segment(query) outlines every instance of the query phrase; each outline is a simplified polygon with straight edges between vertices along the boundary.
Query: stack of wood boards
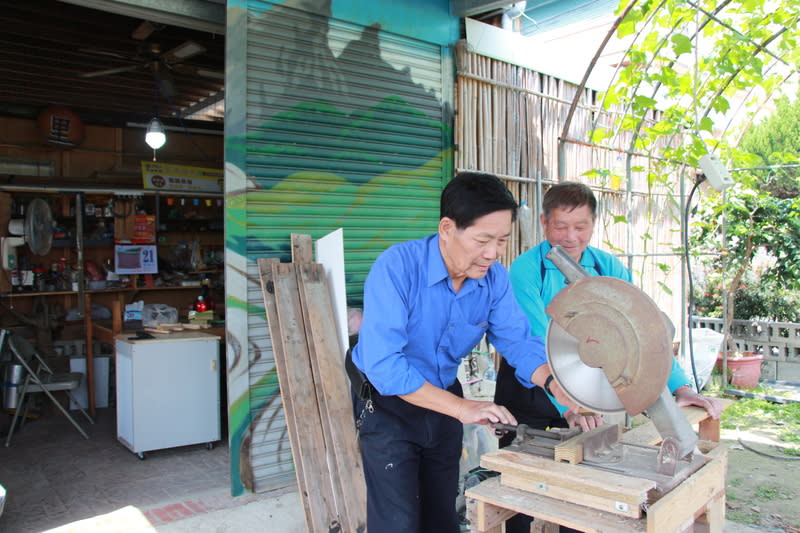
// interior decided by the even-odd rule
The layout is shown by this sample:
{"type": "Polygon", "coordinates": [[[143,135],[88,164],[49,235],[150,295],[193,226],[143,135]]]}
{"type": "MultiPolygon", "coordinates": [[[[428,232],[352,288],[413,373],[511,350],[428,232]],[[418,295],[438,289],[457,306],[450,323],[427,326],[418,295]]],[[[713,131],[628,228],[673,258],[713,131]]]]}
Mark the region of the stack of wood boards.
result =
{"type": "Polygon", "coordinates": [[[344,368],[344,356],[341,352],[328,282],[322,265],[311,262],[311,238],[306,235],[293,235],[293,263],[280,263],[278,259],[264,258],[258,260],[262,288],[285,415],[293,456],[299,492],[303,503],[307,531],[320,532],[363,533],[366,529],[366,491],[352,408],[350,388],[344,368]]]}
{"type": "Polygon", "coordinates": [[[210,327],[210,321],[214,319],[214,311],[208,311],[198,312],[194,311],[190,312],[188,318],[190,323],[196,325],[203,327],[210,327]]]}
{"type": "Polygon", "coordinates": [[[159,323],[149,326],[143,328],[145,332],[152,333],[168,334],[177,331],[190,330],[209,329],[208,325],[202,326],[204,325],[195,324],[191,323],[159,323]]]}

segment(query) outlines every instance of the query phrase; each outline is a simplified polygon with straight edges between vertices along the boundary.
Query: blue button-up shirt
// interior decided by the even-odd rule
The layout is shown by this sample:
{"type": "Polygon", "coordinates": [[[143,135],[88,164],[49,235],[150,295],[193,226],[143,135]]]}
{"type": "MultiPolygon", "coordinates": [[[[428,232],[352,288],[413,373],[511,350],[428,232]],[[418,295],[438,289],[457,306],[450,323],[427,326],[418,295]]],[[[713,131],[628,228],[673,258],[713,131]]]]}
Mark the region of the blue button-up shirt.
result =
{"type": "Polygon", "coordinates": [[[542,338],[531,336],[528,320],[514,298],[505,266],[494,262],[483,279],[466,279],[458,293],[454,289],[439,248],[439,237],[435,234],[425,238],[394,245],[381,254],[372,267],[365,283],[363,320],[359,334],[359,340],[352,353],[353,360],[382,395],[402,395],[416,392],[426,381],[440,388],[447,388],[455,381],[460,361],[478,344],[485,333],[489,341],[512,364],[524,385],[531,387],[530,377],[535,369],[546,362],[542,338]]]}

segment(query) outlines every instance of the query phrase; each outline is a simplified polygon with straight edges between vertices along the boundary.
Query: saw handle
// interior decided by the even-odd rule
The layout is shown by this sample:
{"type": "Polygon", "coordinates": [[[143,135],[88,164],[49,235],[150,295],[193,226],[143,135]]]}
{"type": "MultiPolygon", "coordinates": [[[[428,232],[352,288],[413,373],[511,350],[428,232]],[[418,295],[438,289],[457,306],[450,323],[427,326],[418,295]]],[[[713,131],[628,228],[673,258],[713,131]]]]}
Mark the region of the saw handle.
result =
{"type": "Polygon", "coordinates": [[[589,277],[589,273],[584,268],[565,252],[563,248],[559,245],[555,245],[551,249],[544,257],[553,262],[558,269],[565,277],[569,284],[583,278],[589,277]]]}
{"type": "Polygon", "coordinates": [[[518,426],[508,424],[498,423],[492,423],[491,426],[495,430],[494,432],[495,436],[500,437],[509,432],[517,432],[518,426]]]}

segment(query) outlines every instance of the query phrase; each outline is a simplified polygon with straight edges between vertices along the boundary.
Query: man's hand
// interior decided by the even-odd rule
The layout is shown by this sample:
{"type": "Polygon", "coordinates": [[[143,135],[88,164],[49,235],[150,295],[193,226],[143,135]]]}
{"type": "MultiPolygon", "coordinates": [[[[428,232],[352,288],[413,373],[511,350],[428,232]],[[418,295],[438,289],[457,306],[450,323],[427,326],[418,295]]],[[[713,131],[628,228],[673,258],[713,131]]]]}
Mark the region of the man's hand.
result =
{"type": "Polygon", "coordinates": [[[498,423],[516,426],[518,422],[505,407],[486,401],[478,401],[465,399],[426,382],[416,392],[398,396],[411,404],[454,417],[463,423],[468,423],[489,425],[493,423],[498,423]]]}
{"type": "Polygon", "coordinates": [[[506,407],[486,401],[479,401],[462,399],[461,403],[456,414],[456,418],[464,424],[483,424],[489,426],[494,423],[516,426],[517,422],[513,415],[510,413],[506,407]]]}
{"type": "Polygon", "coordinates": [[[567,420],[569,427],[579,426],[584,433],[604,424],[604,420],[601,414],[594,413],[590,414],[575,414],[569,411],[565,415],[565,419],[567,420]]]}
{"type": "Polygon", "coordinates": [[[676,397],[677,405],[681,407],[693,405],[704,408],[713,419],[718,419],[723,409],[721,404],[717,399],[704,396],[695,392],[688,386],[684,385],[675,390],[674,394],[676,397]]]}

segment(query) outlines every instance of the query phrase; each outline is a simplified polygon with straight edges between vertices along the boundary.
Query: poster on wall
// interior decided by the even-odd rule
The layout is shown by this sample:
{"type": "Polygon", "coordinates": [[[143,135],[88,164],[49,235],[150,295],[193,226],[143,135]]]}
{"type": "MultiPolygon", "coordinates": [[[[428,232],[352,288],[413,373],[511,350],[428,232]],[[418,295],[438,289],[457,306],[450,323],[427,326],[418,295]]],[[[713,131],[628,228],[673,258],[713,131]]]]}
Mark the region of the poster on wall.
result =
{"type": "Polygon", "coordinates": [[[115,272],[118,275],[133,274],[153,274],[158,272],[156,245],[115,245],[115,272]]]}
{"type": "Polygon", "coordinates": [[[224,173],[222,169],[217,169],[187,166],[148,161],[144,161],[140,164],[142,168],[143,188],[151,190],[174,191],[202,193],[224,193],[224,173]]]}

